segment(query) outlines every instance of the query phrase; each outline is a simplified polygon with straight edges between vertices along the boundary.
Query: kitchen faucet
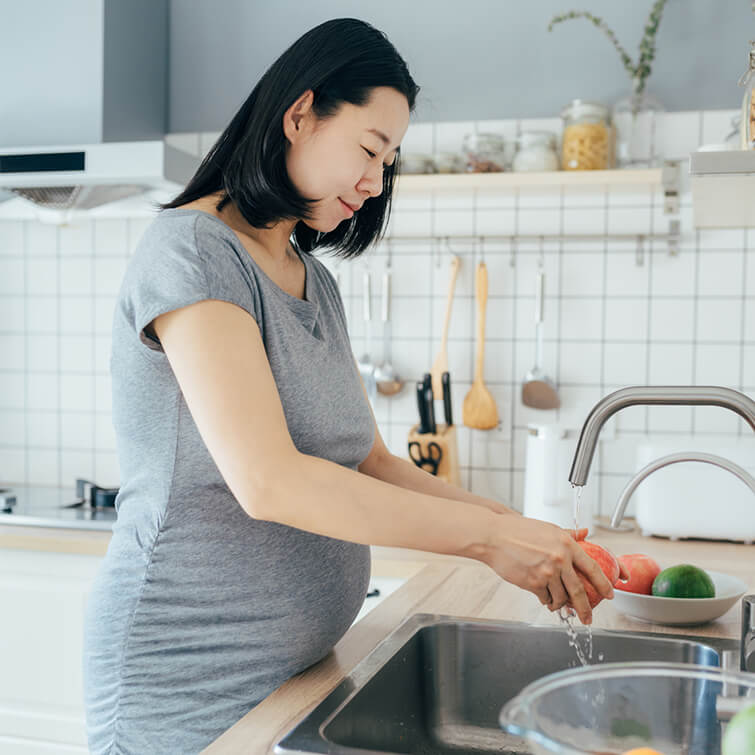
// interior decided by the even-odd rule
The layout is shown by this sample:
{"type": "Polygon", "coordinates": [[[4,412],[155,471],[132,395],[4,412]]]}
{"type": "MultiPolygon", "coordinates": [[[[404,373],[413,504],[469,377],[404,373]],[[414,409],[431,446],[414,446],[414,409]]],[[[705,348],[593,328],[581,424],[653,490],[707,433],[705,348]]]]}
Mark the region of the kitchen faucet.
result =
{"type": "MultiPolygon", "coordinates": [[[[608,418],[623,408],[632,405],[712,405],[725,407],[740,414],[755,432],[755,401],[741,392],[720,386],[630,386],[616,391],[606,396],[593,407],[585,422],[577,445],[569,478],[573,486],[585,486],[600,431],[608,418]]],[[[702,461],[720,466],[737,475],[755,492],[755,480],[747,471],[730,461],[715,455],[689,452],[669,455],[649,464],[637,473],[621,494],[611,521],[611,526],[616,527],[621,520],[630,496],[643,479],[659,468],[682,461],[702,461]]],[[[742,601],[741,654],[741,668],[746,671],[755,671],[755,595],[747,595],[742,601]]]]}
{"type": "Polygon", "coordinates": [[[607,420],[618,411],[628,406],[639,405],[713,405],[727,408],[741,415],[755,432],[755,402],[745,394],[732,389],[719,386],[630,386],[618,390],[604,397],[593,407],[584,424],[577,445],[569,478],[572,486],[585,486],[600,431],[607,420]]]}
{"type": "Polygon", "coordinates": [[[755,595],[748,595],[743,598],[742,603],[741,651],[741,669],[745,671],[755,672],[755,595]]]}

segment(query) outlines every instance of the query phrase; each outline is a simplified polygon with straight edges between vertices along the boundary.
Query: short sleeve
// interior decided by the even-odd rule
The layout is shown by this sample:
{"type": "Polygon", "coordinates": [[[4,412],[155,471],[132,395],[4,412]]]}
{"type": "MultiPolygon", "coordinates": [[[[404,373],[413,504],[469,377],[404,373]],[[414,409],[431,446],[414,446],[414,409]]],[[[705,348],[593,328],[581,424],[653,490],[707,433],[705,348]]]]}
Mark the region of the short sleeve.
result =
{"type": "Polygon", "coordinates": [[[159,315],[208,299],[226,301],[237,305],[250,314],[262,329],[257,282],[236,245],[220,230],[209,226],[200,216],[182,216],[157,219],[147,230],[137,246],[124,278],[119,298],[119,306],[141,343],[153,351],[162,352],[160,342],[145,332],[145,328],[159,315]]]}

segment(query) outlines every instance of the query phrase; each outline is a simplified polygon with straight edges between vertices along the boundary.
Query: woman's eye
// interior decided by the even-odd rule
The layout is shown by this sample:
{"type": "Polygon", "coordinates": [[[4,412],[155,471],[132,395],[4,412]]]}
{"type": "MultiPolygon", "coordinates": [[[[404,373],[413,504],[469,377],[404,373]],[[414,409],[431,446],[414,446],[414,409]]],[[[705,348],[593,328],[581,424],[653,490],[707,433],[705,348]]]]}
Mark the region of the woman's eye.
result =
{"type": "Polygon", "coordinates": [[[373,152],[363,147],[363,148],[367,153],[370,157],[371,159],[376,157],[376,153],[373,152]]]}

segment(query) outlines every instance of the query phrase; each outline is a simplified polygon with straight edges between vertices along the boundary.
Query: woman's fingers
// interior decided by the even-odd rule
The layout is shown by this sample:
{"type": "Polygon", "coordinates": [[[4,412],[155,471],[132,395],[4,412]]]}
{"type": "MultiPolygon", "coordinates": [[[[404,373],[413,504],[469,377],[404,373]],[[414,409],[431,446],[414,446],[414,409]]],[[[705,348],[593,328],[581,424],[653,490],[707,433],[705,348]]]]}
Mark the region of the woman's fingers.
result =
{"type": "Polygon", "coordinates": [[[554,579],[549,582],[548,586],[548,590],[551,596],[551,601],[548,607],[552,612],[567,604],[569,599],[560,574],[558,574],[554,579]]]}
{"type": "Polygon", "coordinates": [[[549,606],[552,600],[551,595],[547,587],[545,588],[531,591],[537,596],[541,603],[545,606],[549,606]]]}
{"type": "Polygon", "coordinates": [[[573,561],[574,567],[582,573],[591,583],[595,588],[599,595],[609,599],[613,597],[613,587],[596,561],[586,554],[580,547],[575,545],[573,552],[573,561]]]}
{"type": "Polygon", "coordinates": [[[567,591],[569,596],[569,603],[576,612],[580,620],[584,624],[590,624],[592,621],[592,610],[582,581],[573,568],[565,568],[561,574],[561,580],[567,591]]]}

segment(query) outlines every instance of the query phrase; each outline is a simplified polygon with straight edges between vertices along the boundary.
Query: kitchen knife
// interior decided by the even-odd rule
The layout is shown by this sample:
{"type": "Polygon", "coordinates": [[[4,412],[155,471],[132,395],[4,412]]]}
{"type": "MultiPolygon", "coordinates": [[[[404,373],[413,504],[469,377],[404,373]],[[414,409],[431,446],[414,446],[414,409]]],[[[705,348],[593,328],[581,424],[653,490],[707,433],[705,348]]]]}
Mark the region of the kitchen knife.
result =
{"type": "Polygon", "coordinates": [[[446,371],[442,373],[442,383],[443,395],[444,415],[446,424],[448,428],[453,425],[452,418],[451,391],[450,380],[450,373],[446,371]]]}
{"type": "Polygon", "coordinates": [[[420,434],[426,434],[428,431],[428,419],[425,398],[425,386],[424,381],[417,381],[416,390],[417,399],[420,422],[418,432],[420,434]]]}
{"type": "Polygon", "coordinates": [[[430,433],[435,434],[437,433],[437,429],[435,417],[433,394],[431,380],[425,385],[424,390],[428,423],[428,429],[430,433]]]}
{"type": "Polygon", "coordinates": [[[431,373],[425,373],[423,376],[423,381],[425,388],[433,386],[432,385],[432,378],[431,373]]]}

